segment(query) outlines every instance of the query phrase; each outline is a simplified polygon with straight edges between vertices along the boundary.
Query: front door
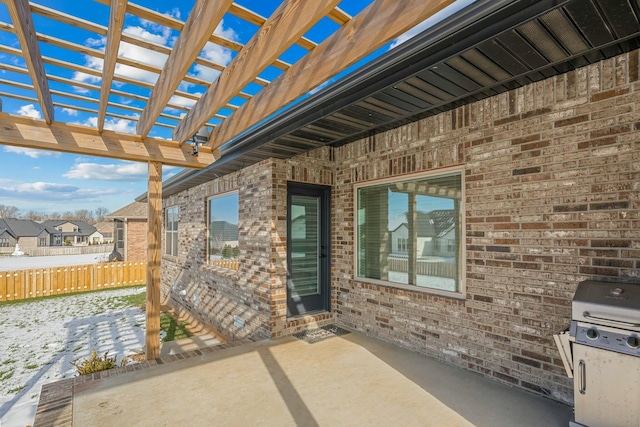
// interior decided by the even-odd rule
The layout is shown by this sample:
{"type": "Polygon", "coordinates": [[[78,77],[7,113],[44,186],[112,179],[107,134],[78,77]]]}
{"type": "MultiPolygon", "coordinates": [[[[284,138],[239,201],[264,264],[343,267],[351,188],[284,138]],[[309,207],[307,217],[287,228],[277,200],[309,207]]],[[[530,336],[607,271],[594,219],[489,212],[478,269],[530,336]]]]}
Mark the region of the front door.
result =
{"type": "Polygon", "coordinates": [[[295,183],[288,183],[287,236],[287,316],[294,316],[320,310],[329,311],[330,305],[330,187],[295,183]]]}

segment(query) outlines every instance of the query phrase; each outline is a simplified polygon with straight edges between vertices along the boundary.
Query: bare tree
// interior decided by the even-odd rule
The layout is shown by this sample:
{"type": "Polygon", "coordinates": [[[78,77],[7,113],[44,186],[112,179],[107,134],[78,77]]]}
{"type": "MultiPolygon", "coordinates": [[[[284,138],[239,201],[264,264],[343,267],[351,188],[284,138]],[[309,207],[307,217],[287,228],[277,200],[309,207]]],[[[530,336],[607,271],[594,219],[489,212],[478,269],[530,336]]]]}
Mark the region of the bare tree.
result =
{"type": "Polygon", "coordinates": [[[24,219],[28,219],[30,220],[39,222],[44,220],[47,218],[47,214],[43,212],[39,212],[32,210],[31,210],[24,214],[23,217],[24,219]]]}
{"type": "Polygon", "coordinates": [[[0,218],[14,218],[18,216],[19,210],[17,207],[8,205],[4,205],[0,204],[0,218]]]}
{"type": "Polygon", "coordinates": [[[86,209],[80,209],[75,211],[75,219],[89,223],[93,223],[95,221],[94,219],[93,212],[86,209]]]}
{"type": "Polygon", "coordinates": [[[95,216],[96,222],[101,222],[105,220],[105,216],[109,213],[109,209],[105,207],[99,207],[95,209],[95,216]]]}
{"type": "Polygon", "coordinates": [[[74,213],[70,211],[65,211],[62,215],[61,219],[66,220],[71,220],[75,219],[74,213]]]}
{"type": "Polygon", "coordinates": [[[59,212],[56,211],[48,214],[47,215],[47,219],[54,220],[59,220],[62,218],[62,214],[59,212]]]}

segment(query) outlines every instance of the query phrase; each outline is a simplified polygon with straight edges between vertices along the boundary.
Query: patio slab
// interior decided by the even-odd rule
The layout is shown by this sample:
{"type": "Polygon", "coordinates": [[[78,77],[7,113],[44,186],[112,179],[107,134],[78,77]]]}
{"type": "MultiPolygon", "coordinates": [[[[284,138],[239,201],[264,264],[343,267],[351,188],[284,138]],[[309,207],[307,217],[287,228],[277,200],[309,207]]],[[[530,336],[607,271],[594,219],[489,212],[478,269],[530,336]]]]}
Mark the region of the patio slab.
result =
{"type": "Polygon", "coordinates": [[[199,355],[190,351],[191,356],[167,363],[150,364],[144,369],[75,384],[72,404],[73,426],[106,426],[121,425],[140,426],[207,425],[226,426],[385,426],[390,424],[408,426],[568,426],[572,408],[502,384],[356,333],[350,333],[310,344],[294,337],[256,342],[199,355]]]}

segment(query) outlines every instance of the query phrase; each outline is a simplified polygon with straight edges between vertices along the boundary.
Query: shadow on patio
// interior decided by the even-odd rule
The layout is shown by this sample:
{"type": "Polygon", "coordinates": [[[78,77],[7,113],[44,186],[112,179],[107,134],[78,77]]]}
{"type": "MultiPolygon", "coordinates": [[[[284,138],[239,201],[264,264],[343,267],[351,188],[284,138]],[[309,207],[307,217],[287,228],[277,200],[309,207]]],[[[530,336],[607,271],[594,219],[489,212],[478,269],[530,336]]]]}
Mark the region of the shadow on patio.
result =
{"type": "MultiPolygon", "coordinates": [[[[281,426],[356,426],[369,425],[438,426],[567,426],[571,415],[570,407],[504,385],[356,333],[351,333],[310,344],[293,337],[272,341],[262,341],[181,359],[122,374],[75,384],[71,397],[74,426],[152,425],[281,426]]],[[[50,419],[35,425],[61,425],[50,419]]]]}

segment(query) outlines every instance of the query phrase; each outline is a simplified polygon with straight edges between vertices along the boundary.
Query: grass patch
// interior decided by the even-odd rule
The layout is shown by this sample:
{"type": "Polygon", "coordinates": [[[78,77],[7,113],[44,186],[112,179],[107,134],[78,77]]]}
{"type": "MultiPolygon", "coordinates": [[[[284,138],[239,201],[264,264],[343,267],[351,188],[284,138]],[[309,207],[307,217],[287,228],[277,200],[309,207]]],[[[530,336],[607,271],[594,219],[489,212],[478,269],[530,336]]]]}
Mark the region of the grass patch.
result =
{"type": "Polygon", "coordinates": [[[8,370],[10,371],[0,371],[0,381],[2,381],[10,379],[13,375],[13,370],[8,370]]]}
{"type": "Polygon", "coordinates": [[[165,313],[161,313],[160,320],[160,326],[162,330],[166,332],[166,336],[162,340],[162,342],[166,342],[190,337],[191,333],[186,329],[186,325],[188,325],[188,322],[179,322],[171,316],[165,313]]]}
{"type": "MultiPolygon", "coordinates": [[[[126,289],[145,288],[147,285],[138,285],[134,286],[130,286],[124,287],[95,290],[88,292],[87,291],[81,292],[75,292],[43,296],[32,298],[17,300],[0,301],[0,307],[7,305],[13,305],[29,303],[37,301],[71,296],[78,295],[83,295],[104,292],[108,292],[116,290],[126,289]]],[[[128,298],[126,297],[120,297],[123,298],[128,298]]],[[[144,292],[143,295],[146,295],[144,292]]],[[[146,296],[144,297],[146,300],[146,296]]]]}
{"type": "Polygon", "coordinates": [[[7,359],[3,361],[2,361],[1,365],[6,365],[11,364],[17,361],[13,359],[7,359]]]}
{"type": "Polygon", "coordinates": [[[22,386],[16,387],[7,391],[9,392],[7,393],[11,394],[20,392],[21,390],[25,388],[25,387],[23,384],[22,386]]]}
{"type": "Polygon", "coordinates": [[[27,364],[24,368],[29,370],[38,368],[38,365],[36,364],[27,364]]]}

